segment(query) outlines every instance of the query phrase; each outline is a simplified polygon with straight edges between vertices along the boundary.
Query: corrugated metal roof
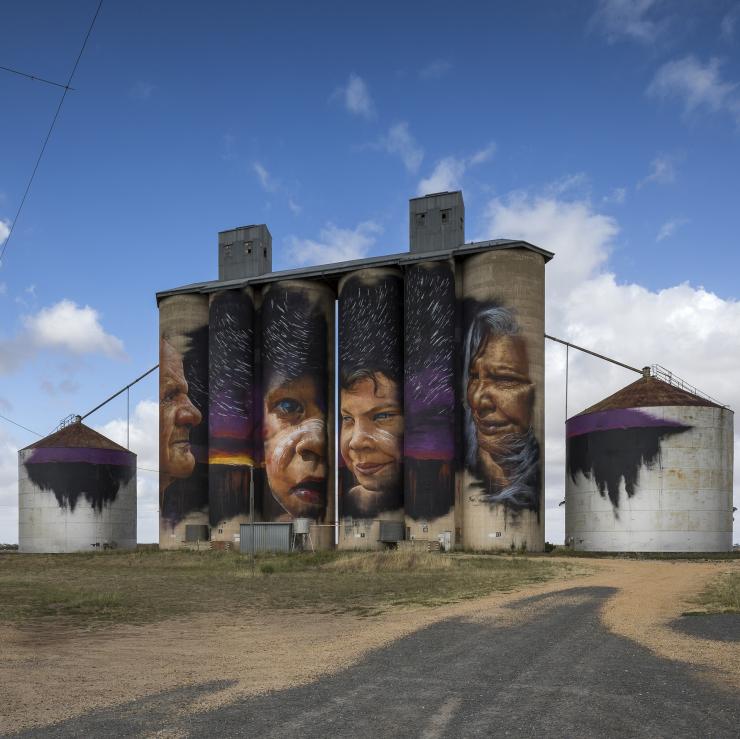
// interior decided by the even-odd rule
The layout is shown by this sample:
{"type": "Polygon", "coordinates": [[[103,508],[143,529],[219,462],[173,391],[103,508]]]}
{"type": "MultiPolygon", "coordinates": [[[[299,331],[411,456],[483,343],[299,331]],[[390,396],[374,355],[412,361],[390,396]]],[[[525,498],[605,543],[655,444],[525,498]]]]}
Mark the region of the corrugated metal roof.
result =
{"type": "Polygon", "coordinates": [[[255,277],[226,281],[216,280],[196,283],[158,292],[156,296],[157,302],[168,296],[186,293],[208,293],[228,289],[237,289],[248,285],[257,286],[283,280],[308,279],[321,279],[334,284],[346,273],[368,267],[398,266],[421,261],[442,260],[457,256],[465,256],[485,251],[519,248],[523,248],[540,254],[547,263],[555,254],[522,240],[499,239],[486,241],[468,243],[454,249],[419,253],[406,252],[303,268],[269,273],[255,277]]]}
{"type": "Polygon", "coordinates": [[[75,422],[24,448],[26,449],[47,448],[78,448],[109,449],[127,452],[126,449],[81,422],[75,422]]]}
{"type": "Polygon", "coordinates": [[[605,410],[632,408],[666,406],[704,406],[720,408],[724,406],[653,377],[643,377],[641,378],[576,415],[579,416],[605,410]]]}

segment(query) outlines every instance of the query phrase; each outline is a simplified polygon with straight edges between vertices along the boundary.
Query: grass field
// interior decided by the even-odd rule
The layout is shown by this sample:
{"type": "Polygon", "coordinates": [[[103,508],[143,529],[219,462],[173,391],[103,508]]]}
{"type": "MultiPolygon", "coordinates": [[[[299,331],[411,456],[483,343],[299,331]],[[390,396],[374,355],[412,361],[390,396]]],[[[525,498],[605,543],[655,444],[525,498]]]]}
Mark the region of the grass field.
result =
{"type": "Polygon", "coordinates": [[[398,606],[434,606],[503,591],[577,572],[569,563],[520,556],[496,557],[430,554],[407,551],[367,553],[318,552],[313,554],[259,555],[253,575],[250,559],[231,552],[212,552],[139,550],[134,552],[50,555],[0,554],[0,622],[66,622],[90,628],[112,623],[141,623],[199,612],[237,612],[252,609],[300,609],[322,613],[351,613],[370,616],[398,606]]]}
{"type": "Polygon", "coordinates": [[[691,612],[693,616],[697,613],[740,613],[740,573],[736,572],[732,573],[727,572],[721,575],[711,582],[695,601],[702,609],[698,612],[691,612]]]}

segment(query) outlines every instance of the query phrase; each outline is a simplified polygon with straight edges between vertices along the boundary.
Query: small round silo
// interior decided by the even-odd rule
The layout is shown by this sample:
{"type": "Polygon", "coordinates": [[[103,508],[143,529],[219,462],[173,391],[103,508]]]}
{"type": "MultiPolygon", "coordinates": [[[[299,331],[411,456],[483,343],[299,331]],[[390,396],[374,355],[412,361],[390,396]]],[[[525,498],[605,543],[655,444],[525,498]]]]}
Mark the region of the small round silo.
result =
{"type": "Polygon", "coordinates": [[[729,551],[732,543],[733,412],[727,408],[650,375],[646,371],[645,376],[568,420],[566,424],[566,541],[579,551],[692,552],[729,551]]]}
{"type": "Polygon", "coordinates": [[[93,551],[111,548],[132,549],[136,548],[137,510],[136,455],[80,422],[76,422],[19,451],[19,551],[26,553],[44,553],[93,551]]]}

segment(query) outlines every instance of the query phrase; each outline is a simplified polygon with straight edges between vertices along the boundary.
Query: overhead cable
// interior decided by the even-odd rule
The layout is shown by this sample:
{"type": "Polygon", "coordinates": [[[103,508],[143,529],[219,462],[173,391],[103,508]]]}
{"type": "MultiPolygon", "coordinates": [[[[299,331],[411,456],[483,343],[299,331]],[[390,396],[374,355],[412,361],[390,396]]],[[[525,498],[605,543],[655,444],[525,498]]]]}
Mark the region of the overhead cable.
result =
{"type": "Polygon", "coordinates": [[[0,70],[4,71],[25,77],[34,81],[39,81],[44,83],[62,88],[66,90],[75,90],[72,87],[34,75],[25,72],[1,65],[0,66],[0,70]]]}
{"type": "Polygon", "coordinates": [[[26,187],[18,208],[12,221],[9,228],[9,232],[6,238],[0,253],[0,265],[1,265],[9,242],[19,217],[24,205],[45,150],[54,128],[71,83],[103,3],[103,0],[100,0],[81,47],[76,59],[72,70],[65,86],[55,113],[26,187]]]}

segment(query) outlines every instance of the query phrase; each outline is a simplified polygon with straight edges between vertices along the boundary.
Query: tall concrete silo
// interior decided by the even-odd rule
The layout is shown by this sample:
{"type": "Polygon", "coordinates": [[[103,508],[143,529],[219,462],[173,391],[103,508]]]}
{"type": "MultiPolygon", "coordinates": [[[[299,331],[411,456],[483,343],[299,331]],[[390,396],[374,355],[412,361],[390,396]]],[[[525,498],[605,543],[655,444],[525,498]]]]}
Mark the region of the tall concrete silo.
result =
{"type": "Polygon", "coordinates": [[[542,487],[544,463],[544,338],[545,256],[526,248],[507,248],[483,252],[466,258],[462,263],[463,307],[463,341],[462,382],[464,467],[456,511],[460,511],[464,548],[483,550],[523,548],[540,552],[544,547],[544,497],[542,487]]]}
{"type": "Polygon", "coordinates": [[[257,455],[255,448],[259,434],[255,404],[255,311],[253,290],[248,287],[220,291],[210,296],[208,341],[209,347],[208,370],[208,497],[211,541],[235,543],[239,540],[240,524],[248,522],[250,479],[257,455]]]}
{"type": "Polygon", "coordinates": [[[208,482],[208,456],[209,326],[209,297],[205,294],[179,294],[164,298],[159,304],[160,348],[159,377],[160,403],[159,446],[160,548],[165,549],[192,546],[209,539],[208,482]]]}
{"type": "Polygon", "coordinates": [[[132,549],[136,547],[137,511],[136,455],[80,422],[76,422],[19,451],[19,550],[26,553],[92,551],[105,548],[132,549]]]}
{"type": "Polygon", "coordinates": [[[442,541],[448,548],[456,545],[454,511],[457,432],[456,423],[456,387],[458,359],[455,343],[457,308],[456,285],[454,264],[451,260],[423,262],[409,266],[405,274],[404,400],[404,501],[406,532],[408,539],[442,541]]]}
{"type": "Polygon", "coordinates": [[[270,284],[262,290],[261,323],[261,376],[262,458],[264,462],[263,519],[270,522],[296,522],[307,519],[311,546],[318,549],[328,549],[334,546],[334,358],[334,323],[335,295],[333,290],[323,283],[304,280],[287,280],[270,284]]]}
{"type": "Polygon", "coordinates": [[[643,377],[570,419],[566,422],[566,541],[579,550],[598,551],[704,552],[731,550],[732,535],[733,412],[707,399],[652,376],[647,368],[643,377]]]}
{"type": "Polygon", "coordinates": [[[366,268],[347,274],[339,283],[339,443],[339,547],[347,549],[381,548],[404,538],[403,481],[403,318],[404,286],[402,273],[396,268],[366,268]]]}

